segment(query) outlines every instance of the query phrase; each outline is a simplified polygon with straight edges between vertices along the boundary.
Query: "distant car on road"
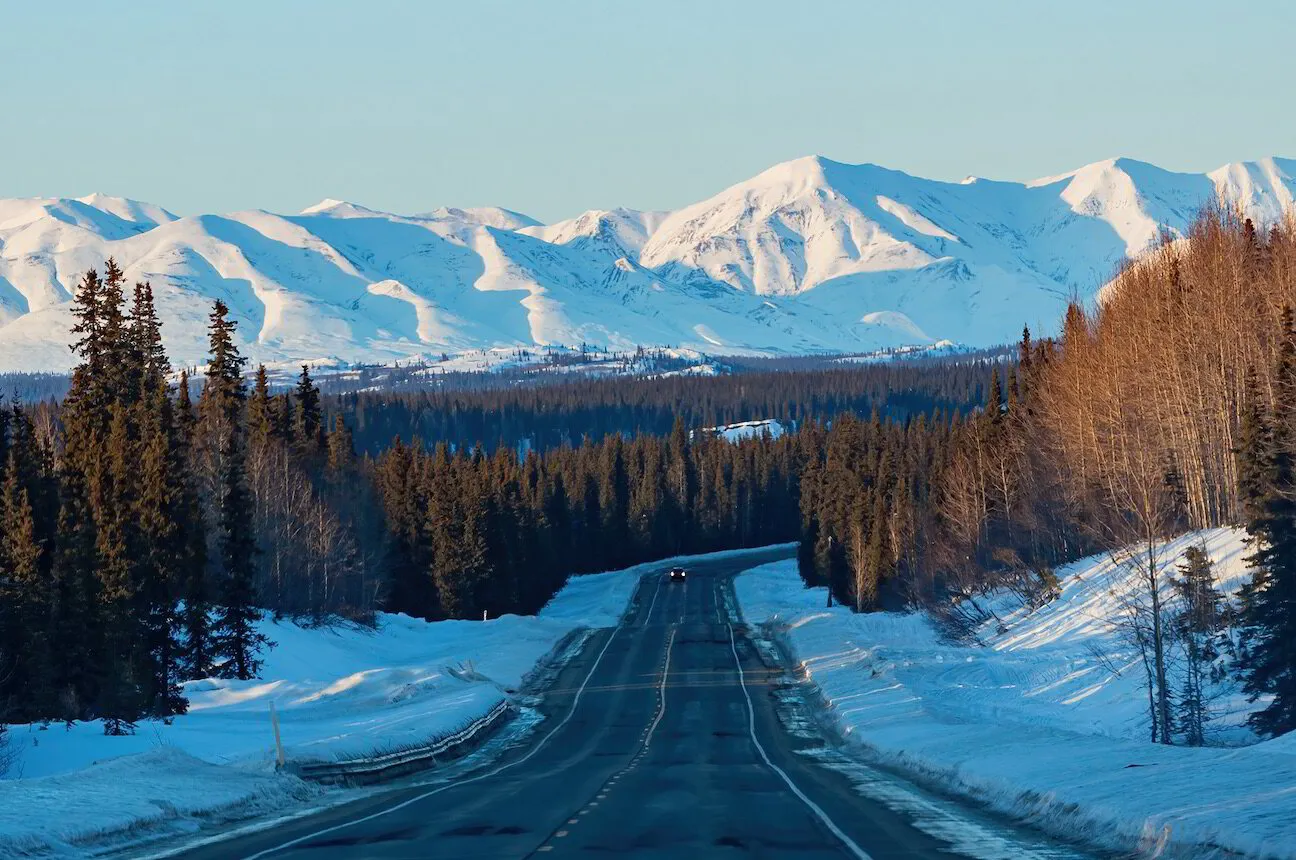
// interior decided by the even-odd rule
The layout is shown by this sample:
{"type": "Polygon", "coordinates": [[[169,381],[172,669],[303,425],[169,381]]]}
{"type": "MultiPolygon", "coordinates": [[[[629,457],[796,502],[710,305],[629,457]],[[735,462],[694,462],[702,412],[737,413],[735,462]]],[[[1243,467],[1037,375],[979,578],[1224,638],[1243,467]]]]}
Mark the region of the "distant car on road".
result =
{"type": "Polygon", "coordinates": [[[673,567],[669,572],[668,577],[670,581],[686,581],[687,572],[685,568],[681,567],[673,567]]]}

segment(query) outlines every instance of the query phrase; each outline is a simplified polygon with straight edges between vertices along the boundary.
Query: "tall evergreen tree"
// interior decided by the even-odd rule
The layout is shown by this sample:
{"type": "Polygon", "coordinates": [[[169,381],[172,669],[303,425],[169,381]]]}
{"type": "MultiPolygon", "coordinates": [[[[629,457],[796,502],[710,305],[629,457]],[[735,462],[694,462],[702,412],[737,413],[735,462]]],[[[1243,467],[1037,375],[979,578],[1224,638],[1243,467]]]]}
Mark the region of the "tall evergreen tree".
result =
{"type": "Polygon", "coordinates": [[[1257,522],[1263,514],[1263,505],[1272,491],[1273,443],[1270,410],[1260,390],[1254,368],[1248,368],[1245,377],[1238,446],[1236,450],[1239,495],[1244,515],[1249,522],[1257,522]]]}
{"type": "MultiPolygon", "coordinates": [[[[1254,700],[1265,694],[1274,696],[1267,706],[1251,715],[1250,722],[1259,732],[1275,735],[1296,729],[1296,327],[1291,306],[1283,307],[1280,340],[1274,376],[1275,399],[1266,479],[1261,487],[1251,486],[1250,492],[1260,491],[1259,497],[1247,500],[1245,507],[1255,513],[1246,525],[1253,542],[1249,563],[1257,572],[1257,579],[1246,595],[1245,616],[1250,641],[1244,666],[1246,691],[1254,700]]],[[[1256,456],[1244,446],[1244,459],[1256,456]]]]}
{"type": "Polygon", "coordinates": [[[1185,550],[1184,561],[1178,568],[1180,576],[1172,581],[1186,608],[1176,618],[1175,626],[1185,649],[1184,681],[1176,707],[1175,727],[1183,736],[1189,746],[1203,746],[1206,740],[1206,725],[1210,719],[1206,688],[1210,662],[1215,655],[1211,637],[1217,629],[1220,598],[1214,587],[1213,564],[1203,547],[1193,546],[1185,550]]]}
{"type": "Polygon", "coordinates": [[[256,605],[253,505],[246,474],[246,444],[242,424],[247,389],[241,373],[245,362],[234,340],[237,323],[229,318],[228,308],[217,299],[210,317],[209,334],[210,361],[200,404],[205,442],[214,464],[216,546],[220,568],[220,583],[212,637],[215,655],[222,675],[246,680],[256,676],[260,666],[259,653],[271,643],[255,626],[262,615],[256,605]]]}
{"type": "Polygon", "coordinates": [[[247,413],[247,431],[250,450],[256,451],[264,449],[275,435],[273,405],[269,389],[268,373],[264,364],[260,364],[257,369],[252,393],[248,400],[247,413]]]}
{"type": "Polygon", "coordinates": [[[183,545],[182,581],[178,587],[183,600],[181,623],[184,642],[182,656],[185,672],[191,678],[209,677],[215,668],[210,615],[212,603],[207,579],[208,569],[207,534],[197,485],[195,444],[196,416],[191,400],[188,372],[181,371],[175,408],[175,457],[172,476],[177,490],[175,503],[181,530],[179,538],[183,545]]]}
{"type": "Polygon", "coordinates": [[[141,542],[135,513],[137,509],[138,446],[129,417],[130,407],[119,401],[112,407],[104,469],[100,479],[100,510],[96,512],[97,538],[96,547],[100,625],[103,631],[103,647],[100,653],[99,707],[104,717],[104,732],[111,735],[132,733],[146,706],[148,667],[142,658],[143,626],[138,607],[142,574],[140,566],[141,542]]]}
{"type": "Polygon", "coordinates": [[[295,392],[296,408],[294,416],[294,434],[297,444],[305,451],[312,453],[318,452],[323,446],[323,427],[319,389],[311,378],[308,365],[303,364],[295,392]]]}
{"type": "Polygon", "coordinates": [[[992,426],[997,428],[1003,419],[1004,401],[999,370],[997,366],[992,366],[988,393],[986,403],[986,414],[992,426]]]}
{"type": "Polygon", "coordinates": [[[48,718],[54,709],[51,663],[52,642],[49,627],[52,600],[42,558],[45,550],[38,540],[36,522],[27,489],[22,486],[20,467],[11,449],[0,499],[0,623],[0,653],[10,655],[11,665],[4,666],[4,675],[0,677],[0,694],[5,694],[5,700],[23,703],[18,713],[37,718],[48,718]]]}
{"type": "Polygon", "coordinates": [[[335,417],[334,424],[327,440],[328,464],[330,472],[336,475],[344,474],[354,467],[356,456],[351,432],[340,414],[335,417]]]}
{"type": "Polygon", "coordinates": [[[255,604],[254,561],[256,550],[253,534],[252,501],[247,488],[244,464],[245,454],[239,439],[233,438],[225,442],[222,503],[220,510],[218,543],[223,576],[213,635],[216,654],[226,661],[219,667],[223,676],[246,680],[256,677],[262,665],[258,654],[272,643],[255,627],[262,614],[255,604]]]}
{"type": "Polygon", "coordinates": [[[91,667],[102,650],[102,633],[98,620],[99,584],[95,575],[96,553],[96,537],[85,478],[79,471],[65,467],[60,476],[60,503],[52,568],[51,640],[59,643],[53,654],[53,678],[59,701],[58,716],[68,723],[83,717],[96,702],[99,695],[99,679],[91,667]]]}
{"type": "Polygon", "coordinates": [[[138,600],[144,628],[144,647],[149,670],[148,684],[144,698],[150,713],[161,718],[184,712],[188,706],[180,687],[182,657],[185,649],[180,618],[177,613],[178,599],[185,585],[190,542],[187,538],[185,517],[188,513],[182,475],[178,475],[179,457],[171,427],[172,417],[170,400],[163,394],[158,411],[152,413],[146,427],[140,470],[142,479],[137,515],[141,534],[139,566],[140,576],[138,600]]]}

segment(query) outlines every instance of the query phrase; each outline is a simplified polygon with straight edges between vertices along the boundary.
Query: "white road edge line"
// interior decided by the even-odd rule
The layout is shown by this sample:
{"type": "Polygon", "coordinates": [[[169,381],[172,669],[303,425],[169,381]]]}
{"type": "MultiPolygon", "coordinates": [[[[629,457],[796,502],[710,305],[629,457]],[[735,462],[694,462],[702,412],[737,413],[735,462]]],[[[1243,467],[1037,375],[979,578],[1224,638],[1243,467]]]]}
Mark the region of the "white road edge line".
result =
{"type": "MultiPolygon", "coordinates": [[[[477,776],[452,782],[366,816],[316,831],[248,856],[245,860],[258,860],[316,838],[377,819],[415,804],[448,790],[484,780],[524,763],[536,755],[554,735],[564,727],[574,716],[581,697],[593,675],[623,624],[619,623],[597,656],[589,672],[578,689],[566,717],[551,730],[523,757],[495,768],[477,776]]],[[[650,616],[660,589],[660,579],[648,612],[650,616]]]]}
{"type": "Polygon", "coordinates": [[[651,615],[661,589],[661,578],[657,577],[657,587],[654,592],[653,598],[645,615],[645,624],[651,620],[651,615]]]}
{"type": "Polygon", "coordinates": [[[746,686],[745,677],[737,651],[733,623],[728,624],[732,651],[739,676],[740,686],[745,697],[749,716],[749,734],[760,756],[766,765],[781,778],[788,787],[846,847],[859,860],[873,860],[870,856],[834,823],[824,811],[799,789],[787,774],[770,760],[756,733],[754,707],[746,686]]]}

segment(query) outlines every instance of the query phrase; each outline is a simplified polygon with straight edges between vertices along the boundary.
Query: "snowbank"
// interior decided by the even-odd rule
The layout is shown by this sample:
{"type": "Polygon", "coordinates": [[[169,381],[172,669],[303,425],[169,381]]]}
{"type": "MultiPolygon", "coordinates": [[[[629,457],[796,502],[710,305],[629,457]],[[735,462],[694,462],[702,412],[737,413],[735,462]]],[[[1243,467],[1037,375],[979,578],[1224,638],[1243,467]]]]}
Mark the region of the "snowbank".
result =
{"type": "MultiPolygon", "coordinates": [[[[980,629],[981,646],[948,645],[922,614],[879,613],[859,616],[842,607],[826,609],[823,589],[804,589],[793,561],[765,565],[739,576],[735,586],[745,617],[777,633],[817,686],[843,732],[883,761],[945,785],[1059,833],[1120,850],[1136,843],[1153,850],[1160,846],[1196,856],[1216,848],[1265,857],[1296,857],[1296,740],[1281,738],[1241,748],[1162,747],[1149,743],[1142,669],[1108,622],[1130,575],[1103,555],[1060,568],[1061,596],[1033,612],[1001,597],[990,606],[1000,617],[980,629]]],[[[1176,564],[1187,547],[1204,541],[1214,561],[1220,590],[1234,590],[1246,578],[1242,533],[1220,529],[1186,536],[1166,547],[1165,564],[1176,564]]],[[[1217,703],[1216,742],[1252,740],[1241,725],[1246,701],[1224,689],[1217,703]]]]}
{"type": "Polygon", "coordinates": [[[776,439],[783,435],[787,429],[780,421],[773,419],[763,419],[705,428],[697,431],[692,435],[708,436],[708,435],[721,437],[727,441],[733,443],[766,435],[776,439]]]}
{"type": "Polygon", "coordinates": [[[86,856],[86,846],[101,839],[116,841],[129,839],[131,833],[219,812],[235,815],[278,809],[295,800],[308,800],[321,794],[323,790],[296,779],[209,763],[174,748],[162,746],[141,754],[115,758],[78,771],[37,779],[0,782],[0,856],[86,856]]]}
{"type": "Polygon", "coordinates": [[[107,738],[98,722],[63,728],[12,727],[10,736],[20,755],[10,779],[0,782],[0,852],[56,847],[117,831],[214,810],[245,806],[252,811],[308,795],[317,790],[274,770],[271,702],[278,710],[287,757],[298,760],[344,758],[428,742],[482,716],[504,698],[562,638],[576,628],[614,626],[627,606],[641,570],[574,577],[537,617],[506,616],[486,622],[451,621],[431,623],[401,615],[381,615],[376,631],[358,627],[306,628],[293,623],[262,622],[260,630],[278,644],[267,653],[261,679],[247,682],[205,678],[185,684],[191,711],[171,724],[144,722],[133,737],[107,738]]]}

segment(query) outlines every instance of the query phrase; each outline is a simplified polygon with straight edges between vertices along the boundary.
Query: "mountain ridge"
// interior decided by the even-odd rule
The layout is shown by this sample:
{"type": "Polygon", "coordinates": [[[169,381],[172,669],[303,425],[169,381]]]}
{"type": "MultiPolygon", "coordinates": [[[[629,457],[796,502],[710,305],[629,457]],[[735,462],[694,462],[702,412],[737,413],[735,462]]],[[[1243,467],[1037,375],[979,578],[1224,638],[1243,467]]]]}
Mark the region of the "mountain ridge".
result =
{"type": "Polygon", "coordinates": [[[71,294],[81,273],[114,256],[130,279],[153,282],[169,350],[178,364],[198,364],[205,355],[205,319],[212,299],[224,299],[240,324],[241,347],[256,361],[381,362],[483,347],[593,344],[614,349],[668,344],[714,353],[782,353],[871,350],[947,339],[975,346],[1012,340],[1025,324],[1045,334],[1053,329],[1069,296],[1093,297],[1125,258],[1139,253],[1165,229],[1181,234],[1202,206],[1214,201],[1237,206],[1265,224],[1293,210],[1296,160],[1276,157],[1230,163],[1203,174],[1169,171],[1137,159],[1111,158],[1026,183],[974,178],[958,182],[926,179],[875,164],[852,165],[815,155],[780,163],[696,203],[672,211],[592,210],[550,225],[503,207],[443,207],[405,216],[330,198],[289,216],[261,210],[180,216],[154,204],[96,193],[79,198],[0,199],[0,370],[67,370],[75,361],[67,346],[71,294]]]}

